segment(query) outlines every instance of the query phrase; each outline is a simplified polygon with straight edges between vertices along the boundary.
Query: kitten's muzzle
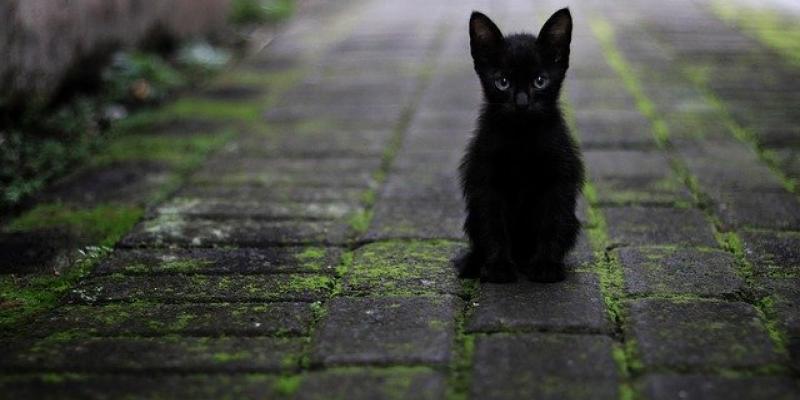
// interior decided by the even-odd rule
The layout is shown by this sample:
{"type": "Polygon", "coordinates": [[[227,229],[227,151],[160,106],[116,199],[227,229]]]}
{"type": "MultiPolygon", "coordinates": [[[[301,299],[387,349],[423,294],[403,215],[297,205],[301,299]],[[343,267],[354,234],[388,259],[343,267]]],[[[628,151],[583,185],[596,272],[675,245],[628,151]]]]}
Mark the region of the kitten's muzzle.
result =
{"type": "Polygon", "coordinates": [[[529,98],[527,94],[527,93],[522,92],[518,92],[515,96],[515,103],[518,108],[527,108],[529,103],[529,98]]]}

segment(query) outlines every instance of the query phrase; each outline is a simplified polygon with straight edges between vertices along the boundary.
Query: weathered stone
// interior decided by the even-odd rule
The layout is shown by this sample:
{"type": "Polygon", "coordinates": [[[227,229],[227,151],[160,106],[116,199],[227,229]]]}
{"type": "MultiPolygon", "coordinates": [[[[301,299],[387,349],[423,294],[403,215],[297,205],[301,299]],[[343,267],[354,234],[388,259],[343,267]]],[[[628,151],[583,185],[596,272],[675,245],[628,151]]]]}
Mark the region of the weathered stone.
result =
{"type": "Polygon", "coordinates": [[[617,244],[636,245],[679,245],[717,247],[717,245],[710,227],[703,214],[699,210],[693,209],[671,208],[650,208],[630,206],[628,207],[608,207],[603,209],[611,241],[617,244]]]}
{"type": "Polygon", "coordinates": [[[479,296],[467,326],[470,332],[519,331],[590,332],[611,332],[611,327],[600,290],[597,277],[590,273],[570,273],[564,282],[543,284],[524,281],[512,284],[481,284],[479,296]]]}
{"type": "Polygon", "coordinates": [[[398,200],[380,199],[375,207],[374,216],[365,237],[368,240],[401,239],[445,239],[460,240],[464,238],[462,227],[464,219],[464,210],[460,207],[454,207],[446,203],[412,202],[398,200]]]}
{"type": "Polygon", "coordinates": [[[575,117],[577,134],[582,146],[586,148],[643,148],[654,147],[655,143],[650,132],[650,125],[646,118],[641,115],[636,111],[624,111],[618,110],[611,112],[604,110],[593,111],[588,109],[586,112],[576,113],[575,117]]]}
{"type": "Polygon", "coordinates": [[[591,268],[596,260],[596,258],[587,233],[584,229],[579,235],[575,246],[569,254],[565,257],[564,264],[568,270],[585,269],[591,268]]]}
{"type": "Polygon", "coordinates": [[[760,228],[780,230],[800,230],[800,204],[797,199],[796,195],[787,192],[783,193],[748,191],[744,192],[723,192],[712,194],[715,213],[721,220],[723,229],[730,230],[741,228],[760,228]]]}
{"type": "Polygon", "coordinates": [[[113,302],[151,301],[158,302],[244,302],[295,301],[310,302],[324,299],[330,292],[334,284],[331,277],[323,275],[293,274],[255,275],[172,275],[150,276],[129,276],[115,274],[86,280],[70,291],[68,302],[93,304],[113,302]]]}
{"type": "Polygon", "coordinates": [[[476,399],[521,399],[525,398],[548,399],[618,399],[618,388],[616,366],[612,357],[612,340],[607,336],[550,334],[484,335],[477,338],[472,379],[471,396],[476,399]]]}
{"type": "Polygon", "coordinates": [[[302,219],[309,220],[328,220],[342,218],[357,211],[360,207],[358,203],[332,202],[273,202],[265,203],[261,200],[256,200],[184,198],[177,197],[155,208],[154,212],[160,215],[176,215],[217,219],[236,218],[254,218],[268,220],[302,219]]]}
{"type": "Polygon", "coordinates": [[[458,295],[462,290],[452,260],[464,245],[456,242],[432,241],[392,241],[368,244],[355,250],[352,263],[343,279],[345,293],[356,295],[389,296],[400,296],[442,293],[458,295]]]}
{"type": "Polygon", "coordinates": [[[299,358],[303,343],[302,339],[278,338],[98,338],[61,340],[48,338],[37,341],[3,343],[4,358],[0,361],[0,369],[7,372],[33,372],[56,371],[118,373],[141,371],[227,372],[296,370],[299,366],[299,358]]]}
{"type": "Polygon", "coordinates": [[[736,274],[734,257],[727,253],[716,250],[672,248],[623,248],[619,250],[619,260],[624,271],[625,291],[630,294],[637,295],[670,294],[694,294],[704,296],[730,296],[742,289],[743,282],[736,274]]]}
{"type": "Polygon", "coordinates": [[[787,334],[790,340],[800,341],[800,304],[800,278],[795,277],[793,278],[777,278],[762,280],[759,282],[767,291],[768,296],[765,302],[768,308],[768,312],[773,314],[778,323],[780,328],[787,334]]]}
{"type": "Polygon", "coordinates": [[[104,261],[92,272],[95,276],[115,273],[136,274],[187,273],[210,274],[253,274],[294,272],[333,273],[338,264],[342,252],[342,248],[308,246],[306,247],[275,247],[259,249],[171,249],[167,250],[155,249],[120,249],[114,252],[110,258],[104,261]]]}
{"type": "Polygon", "coordinates": [[[330,302],[326,317],[317,330],[311,357],[314,364],[329,365],[373,364],[446,364],[450,361],[456,315],[461,307],[461,303],[457,298],[445,296],[433,298],[428,297],[392,298],[336,298],[330,302]]]}
{"type": "Polygon", "coordinates": [[[341,202],[352,204],[361,200],[364,190],[359,188],[304,187],[292,187],[268,188],[256,185],[232,185],[228,186],[214,185],[191,185],[183,188],[177,193],[178,197],[211,199],[220,201],[230,199],[269,202],[341,202]]]}
{"type": "Polygon", "coordinates": [[[312,245],[329,244],[334,245],[346,243],[350,235],[350,228],[342,222],[328,221],[266,221],[250,219],[236,219],[222,220],[166,214],[139,224],[119,244],[123,247],[154,247],[171,246],[194,247],[221,247],[228,246],[251,247],[266,247],[278,245],[312,245]]]}
{"type": "Polygon", "coordinates": [[[65,399],[99,399],[122,398],[151,399],[177,398],[194,399],[212,399],[229,397],[242,398],[279,397],[283,394],[277,377],[273,375],[239,374],[199,374],[183,375],[159,373],[155,376],[147,376],[140,373],[131,375],[105,374],[46,373],[37,375],[23,375],[0,380],[0,391],[9,398],[58,400],[65,399]]]}
{"type": "Polygon", "coordinates": [[[740,233],[746,257],[753,265],[756,272],[760,274],[773,275],[795,274],[800,272],[800,234],[793,232],[778,232],[745,230],[740,233]]]}
{"type": "Polygon", "coordinates": [[[307,334],[313,319],[311,308],[308,303],[227,304],[173,304],[133,303],[131,304],[111,304],[103,306],[63,306],[34,320],[25,327],[24,337],[40,337],[67,332],[95,336],[156,336],[170,334],[177,334],[193,336],[295,336],[307,334]]]}
{"type": "Polygon", "coordinates": [[[421,367],[397,367],[385,369],[352,368],[342,369],[331,369],[324,371],[310,373],[303,376],[294,398],[305,400],[349,399],[356,400],[389,399],[428,399],[432,400],[444,398],[446,393],[446,376],[440,372],[421,367]]]}
{"type": "Polygon", "coordinates": [[[713,376],[695,375],[672,375],[659,374],[647,376],[638,386],[644,397],[652,400],[687,399],[726,400],[731,399],[751,400],[766,399],[785,400],[796,399],[800,394],[800,387],[795,380],[785,377],[756,377],[726,378],[713,376]]]}
{"type": "Polygon", "coordinates": [[[672,205],[678,203],[688,204],[692,202],[692,197],[681,180],[671,172],[671,168],[667,159],[663,154],[653,151],[629,150],[592,150],[583,152],[588,173],[593,179],[596,190],[598,204],[605,204],[672,205]]]}
{"type": "Polygon", "coordinates": [[[775,350],[755,308],[745,303],[702,300],[676,302],[668,300],[652,299],[635,301],[630,304],[630,319],[626,328],[636,343],[637,349],[646,368],[718,368],[753,367],[773,363],[781,359],[775,350]]]}
{"type": "Polygon", "coordinates": [[[784,191],[781,183],[769,169],[759,161],[756,154],[738,143],[733,142],[722,145],[717,143],[705,145],[700,147],[687,149],[683,155],[686,161],[690,173],[697,177],[700,186],[704,191],[719,190],[731,191],[738,190],[778,191],[784,191]]]}

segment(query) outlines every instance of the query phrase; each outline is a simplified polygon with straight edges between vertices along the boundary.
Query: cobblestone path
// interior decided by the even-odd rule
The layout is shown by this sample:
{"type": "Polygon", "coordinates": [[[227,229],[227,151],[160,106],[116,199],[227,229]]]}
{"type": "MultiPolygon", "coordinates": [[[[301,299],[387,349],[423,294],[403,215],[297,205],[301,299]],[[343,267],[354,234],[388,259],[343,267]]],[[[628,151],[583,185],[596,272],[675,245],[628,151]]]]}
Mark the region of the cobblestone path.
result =
{"type": "Polygon", "coordinates": [[[201,96],[205,113],[172,111],[184,121],[165,128],[178,137],[192,136],[192,121],[235,130],[224,145],[187,174],[177,191],[149,207],[142,221],[56,306],[0,339],[0,398],[68,398],[529,399],[796,399],[800,394],[800,206],[797,195],[800,164],[800,46],[779,37],[800,38],[800,14],[766,8],[750,11],[746,3],[684,0],[571,1],[575,25],[571,68],[563,101],[584,153],[590,179],[579,212],[585,231],[569,259],[569,279],[557,284],[485,284],[457,279],[449,260],[464,247],[456,168],[481,101],[468,50],[467,19],[471,9],[484,10],[506,31],[535,30],[563,3],[509,0],[485,2],[381,1],[354,0],[318,7],[293,19],[275,42],[225,75],[201,96]]]}

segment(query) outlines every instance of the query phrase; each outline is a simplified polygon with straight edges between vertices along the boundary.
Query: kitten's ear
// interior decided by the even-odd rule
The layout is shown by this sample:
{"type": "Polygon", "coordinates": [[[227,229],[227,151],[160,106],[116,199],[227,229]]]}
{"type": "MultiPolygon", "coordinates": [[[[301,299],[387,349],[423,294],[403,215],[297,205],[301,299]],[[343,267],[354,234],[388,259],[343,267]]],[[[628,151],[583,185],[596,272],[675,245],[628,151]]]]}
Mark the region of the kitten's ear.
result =
{"type": "Polygon", "coordinates": [[[469,26],[471,53],[476,63],[488,63],[494,60],[502,51],[504,47],[504,39],[502,34],[498,27],[485,15],[479,12],[474,11],[471,16],[469,26]]]}
{"type": "Polygon", "coordinates": [[[554,58],[550,61],[557,63],[567,63],[569,58],[572,27],[572,18],[568,8],[563,8],[553,14],[543,26],[538,37],[537,42],[554,58]]]}

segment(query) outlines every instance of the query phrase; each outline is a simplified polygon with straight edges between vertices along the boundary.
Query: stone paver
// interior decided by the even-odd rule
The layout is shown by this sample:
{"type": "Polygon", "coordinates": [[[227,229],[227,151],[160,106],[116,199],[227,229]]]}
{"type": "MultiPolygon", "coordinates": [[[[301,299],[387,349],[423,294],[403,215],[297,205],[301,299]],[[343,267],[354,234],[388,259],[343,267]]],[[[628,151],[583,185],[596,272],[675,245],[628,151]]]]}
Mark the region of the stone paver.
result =
{"type": "Polygon", "coordinates": [[[617,374],[612,355],[612,341],[609,337],[590,335],[533,334],[529,335],[500,335],[482,336],[477,339],[474,358],[473,383],[469,394],[475,399],[515,399],[526,398],[549,399],[616,399],[618,395],[617,374]]]}
{"type": "Polygon", "coordinates": [[[625,291],[631,295],[680,294],[692,294],[704,296],[731,296],[743,288],[744,282],[737,275],[735,267],[736,259],[728,253],[716,250],[703,250],[672,248],[624,248],[619,250],[619,260],[623,270],[625,281],[625,291]]]}
{"type": "Polygon", "coordinates": [[[460,301],[451,297],[429,298],[422,297],[406,298],[389,297],[369,298],[344,298],[334,299],[329,307],[327,315],[316,334],[312,354],[312,362],[316,364],[329,365],[370,364],[445,364],[450,360],[456,315],[461,308],[460,301]]]}
{"type": "Polygon", "coordinates": [[[492,284],[482,285],[473,314],[468,322],[468,330],[484,332],[531,330],[536,331],[577,332],[609,332],[611,327],[600,290],[597,277],[590,273],[573,273],[563,282],[552,284],[541,284],[526,282],[511,284],[492,284]]]}
{"type": "MultiPolygon", "coordinates": [[[[577,214],[585,229],[567,260],[568,279],[555,284],[490,284],[458,279],[451,260],[466,248],[462,228],[464,213],[456,172],[480,106],[480,87],[472,67],[466,23],[471,10],[485,11],[505,32],[531,31],[562,3],[513,0],[448,2],[358,0],[304,3],[264,51],[244,59],[221,79],[185,97],[204,104],[209,113],[177,111],[148,126],[136,127],[137,138],[164,137],[179,141],[228,133],[231,138],[200,162],[123,160],[81,170],[43,194],[41,200],[79,206],[120,202],[147,208],[141,221],[115,245],[112,253],[83,270],[58,306],[0,334],[0,398],[46,398],[548,399],[797,398],[800,363],[800,211],[797,188],[800,115],[790,105],[800,104],[800,65],[784,48],[800,25],[790,18],[773,18],[772,2],[733,1],[599,2],[580,0],[570,3],[575,23],[563,104],[583,151],[589,182],[577,214]]],[[[61,241],[80,240],[65,232],[1,233],[0,277],[63,272],[75,255],[59,251],[61,241]]]]}
{"type": "Polygon", "coordinates": [[[634,301],[630,306],[629,330],[636,343],[645,366],[650,367],[692,368],[737,367],[757,366],[778,362],[782,359],[776,352],[756,309],[748,304],[711,301],[687,301],[679,302],[654,299],[634,301]]]}

